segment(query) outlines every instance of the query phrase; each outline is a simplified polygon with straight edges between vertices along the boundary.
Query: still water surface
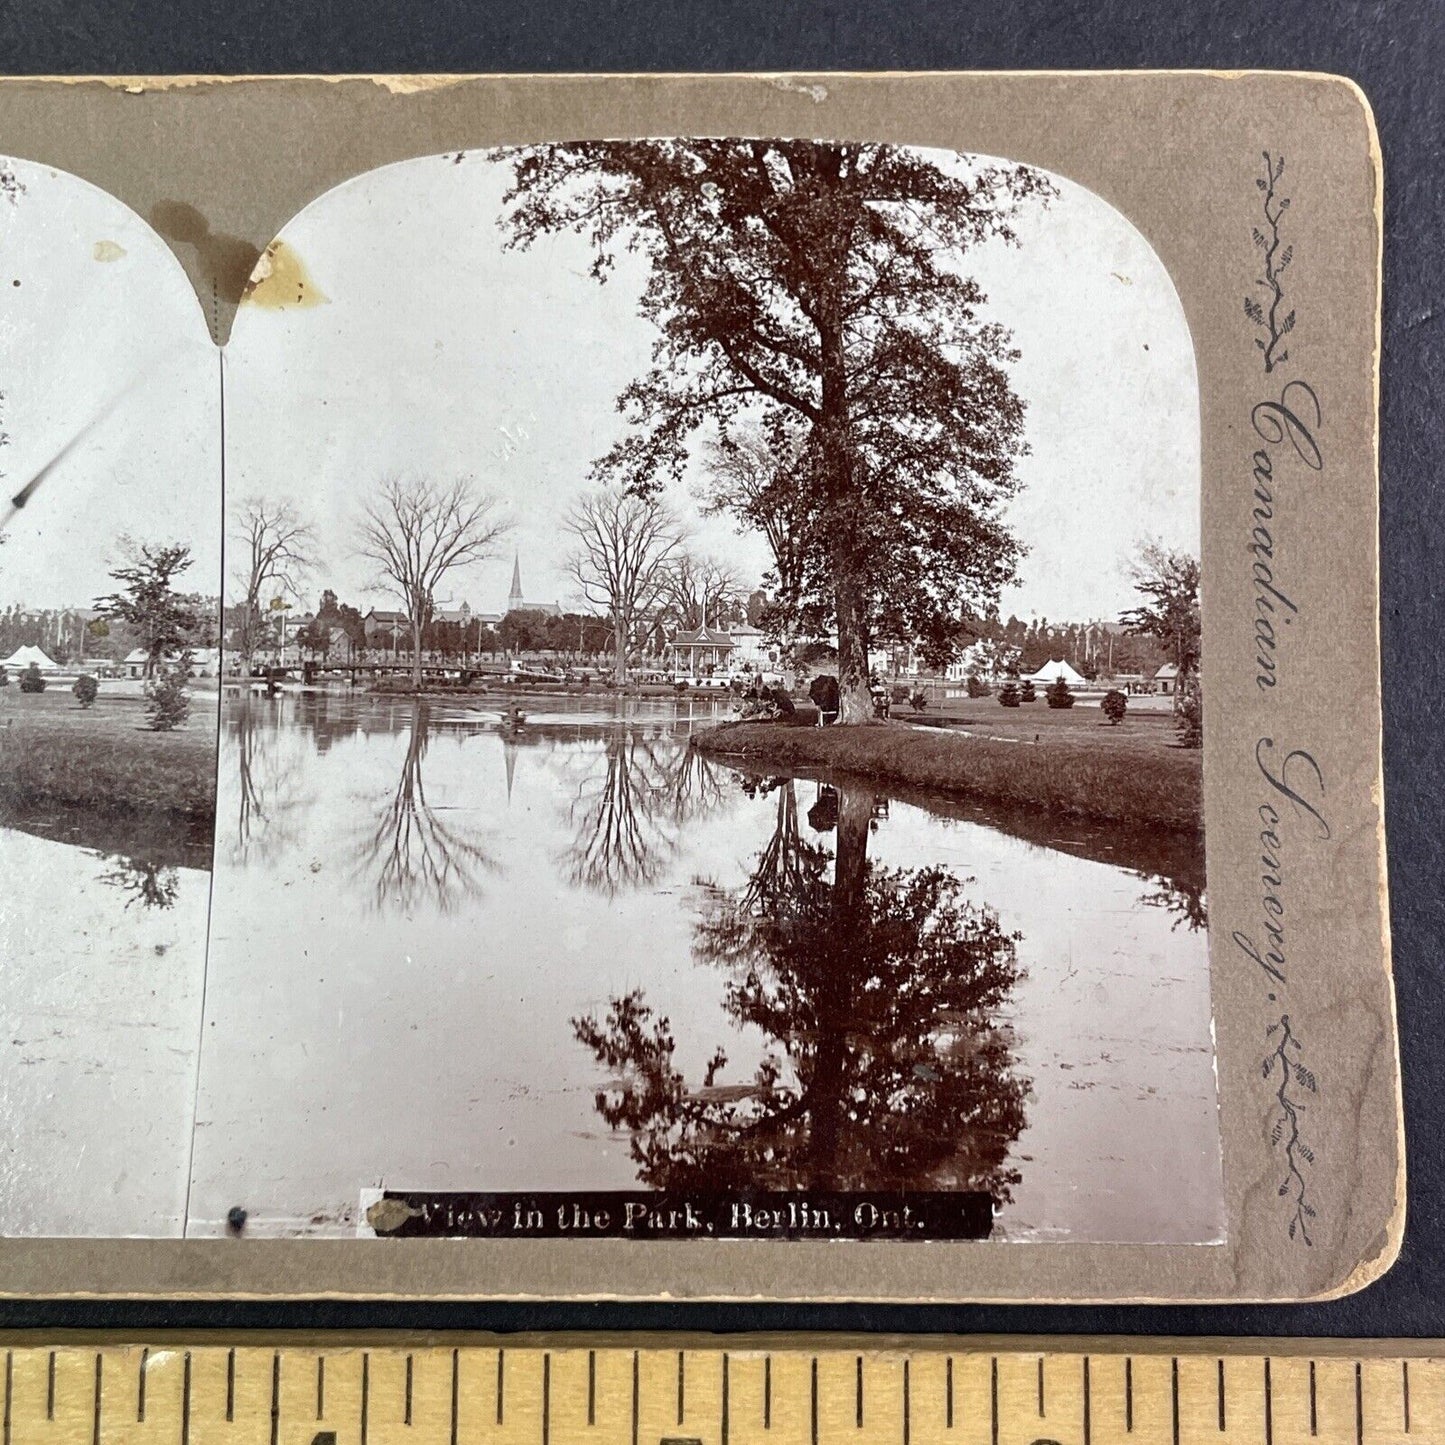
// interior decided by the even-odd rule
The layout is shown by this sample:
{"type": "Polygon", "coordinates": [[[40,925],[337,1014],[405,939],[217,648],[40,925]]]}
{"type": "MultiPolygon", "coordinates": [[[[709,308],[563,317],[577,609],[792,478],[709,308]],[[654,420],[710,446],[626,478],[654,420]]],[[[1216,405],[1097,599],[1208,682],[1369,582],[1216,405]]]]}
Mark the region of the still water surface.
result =
{"type": "Polygon", "coordinates": [[[1199,859],[1076,830],[826,780],[747,776],[687,748],[689,729],[717,719],[711,701],[533,701],[524,728],[509,731],[486,699],[416,704],[318,691],[224,704],[210,960],[201,1043],[189,1233],[219,1233],[230,1207],[245,1207],[255,1233],[351,1233],[363,1189],[552,1190],[755,1184],[772,1187],[991,1188],[1003,1199],[1000,1235],[1108,1241],[1205,1241],[1221,1237],[1223,1214],[1199,859]]]}

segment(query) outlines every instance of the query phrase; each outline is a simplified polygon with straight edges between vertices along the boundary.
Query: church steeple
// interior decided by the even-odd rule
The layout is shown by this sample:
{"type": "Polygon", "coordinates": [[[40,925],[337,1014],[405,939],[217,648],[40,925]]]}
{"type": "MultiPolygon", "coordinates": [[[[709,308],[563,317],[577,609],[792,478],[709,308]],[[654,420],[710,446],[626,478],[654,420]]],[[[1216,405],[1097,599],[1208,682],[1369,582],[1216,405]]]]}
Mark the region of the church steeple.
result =
{"type": "Polygon", "coordinates": [[[524,595],[521,582],[519,554],[514,552],[514,567],[509,600],[509,610],[517,610],[522,607],[524,595]]]}

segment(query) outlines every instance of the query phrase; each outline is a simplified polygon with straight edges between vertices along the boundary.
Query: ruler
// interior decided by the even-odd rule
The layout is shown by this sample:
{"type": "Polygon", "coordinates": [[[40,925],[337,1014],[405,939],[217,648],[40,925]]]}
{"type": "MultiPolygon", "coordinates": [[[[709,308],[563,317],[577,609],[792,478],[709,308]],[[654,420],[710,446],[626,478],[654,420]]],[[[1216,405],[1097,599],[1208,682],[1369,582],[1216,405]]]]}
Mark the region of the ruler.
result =
{"type": "Polygon", "coordinates": [[[1104,1340],[1043,1342],[1031,1349],[1014,1339],[851,1340],[840,1337],[518,1337],[277,1339],[264,1343],[248,1333],[239,1344],[208,1336],[129,1342],[70,1336],[61,1344],[18,1335],[3,1339],[3,1445],[1048,1445],[1351,1445],[1445,1444],[1445,1347],[1438,1343],[1104,1340]]]}

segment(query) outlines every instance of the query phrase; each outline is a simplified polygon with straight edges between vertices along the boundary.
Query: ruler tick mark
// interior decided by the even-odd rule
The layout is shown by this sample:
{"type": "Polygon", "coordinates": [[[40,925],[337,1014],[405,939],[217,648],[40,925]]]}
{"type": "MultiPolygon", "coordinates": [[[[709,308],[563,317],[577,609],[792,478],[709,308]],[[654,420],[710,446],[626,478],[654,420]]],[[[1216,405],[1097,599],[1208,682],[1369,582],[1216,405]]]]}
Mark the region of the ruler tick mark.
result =
{"type": "Polygon", "coordinates": [[[1265,1410],[1264,1432],[1266,1445],[1272,1445],[1273,1439],[1272,1363],[1270,1358],[1266,1357],[1264,1363],[1264,1388],[1265,1410]]]}
{"type": "Polygon", "coordinates": [[[146,1389],[149,1359],[149,1348],[142,1348],[138,1374],[137,1399],[137,1423],[143,1423],[145,1419],[146,1397],[146,1389]]]}
{"type": "Polygon", "coordinates": [[[234,1418],[235,1353],[234,1346],[228,1350],[227,1363],[225,1418],[227,1422],[233,1422],[234,1418]]]}
{"type": "Polygon", "coordinates": [[[0,1445],[11,1445],[13,1378],[13,1351],[7,1349],[5,1359],[5,1366],[3,1408],[3,1422],[0,1422],[0,1434],[4,1435],[0,1441],[0,1445]]]}
{"type": "Polygon", "coordinates": [[[56,1357],[55,1350],[50,1350],[48,1358],[47,1381],[46,1416],[47,1422],[54,1419],[56,1365],[56,1357]]]}
{"type": "Polygon", "coordinates": [[[810,1437],[811,1445],[818,1445],[819,1434],[818,1417],[818,1361],[815,1355],[811,1361],[810,1408],[810,1437]]]}
{"type": "Polygon", "coordinates": [[[632,1445],[638,1445],[639,1439],[640,1400],[639,1380],[640,1372],[639,1352],[634,1350],[632,1356],[631,1424],[631,1439],[632,1445]]]}
{"type": "Polygon", "coordinates": [[[1354,1378],[1355,1396],[1355,1411],[1356,1439],[1357,1445],[1363,1445],[1363,1402],[1362,1367],[1360,1363],[1356,1361],[1354,1378]]]}
{"type": "Polygon", "coordinates": [[[1402,1365],[1402,1388],[1403,1428],[1405,1433],[1411,1433],[1409,1360],[1403,1360],[1402,1365]]]}
{"type": "Polygon", "coordinates": [[[183,1357],[182,1411],[180,1445],[189,1445],[190,1434],[191,1389],[192,1381],[192,1356],[190,1351],[186,1351],[183,1357]]]}
{"type": "Polygon", "coordinates": [[[407,1427],[412,1425],[413,1383],[413,1355],[408,1352],[405,1363],[404,1404],[404,1423],[407,1427]]]}
{"type": "Polygon", "coordinates": [[[1180,1413],[1179,1390],[1179,1367],[1177,1357],[1171,1357],[1171,1397],[1172,1437],[1173,1445],[1180,1445],[1180,1413]]]}
{"type": "Polygon", "coordinates": [[[316,1418],[319,1422],[324,1418],[325,1410],[324,1400],[325,1390],[325,1356],[318,1356],[316,1363],[316,1418]]]}
{"type": "Polygon", "coordinates": [[[991,1425],[990,1436],[992,1445],[998,1445],[999,1435],[998,1368],[997,1356],[991,1358],[990,1381],[990,1409],[991,1425]]]}
{"type": "Polygon", "coordinates": [[[1224,1360],[1220,1357],[1217,1361],[1217,1410],[1218,1430],[1223,1433],[1226,1429],[1226,1412],[1225,1371],[1224,1360]]]}
{"type": "Polygon", "coordinates": [[[863,1371],[863,1358],[860,1354],[855,1360],[855,1418],[856,1428],[862,1429],[864,1422],[864,1394],[863,1371]]]}
{"type": "Polygon", "coordinates": [[[450,1401],[450,1445],[457,1445],[458,1439],[459,1407],[459,1350],[454,1347],[451,1358],[450,1401]]]}
{"type": "Polygon", "coordinates": [[[1083,1390],[1083,1437],[1084,1445],[1091,1445],[1091,1385],[1090,1362],[1089,1356],[1085,1356],[1083,1362],[1082,1382],[1083,1390]]]}
{"type": "Polygon", "coordinates": [[[501,1426],[504,1422],[504,1393],[505,1349],[499,1349],[497,1359],[496,1386],[496,1423],[501,1426]]]}
{"type": "Polygon", "coordinates": [[[92,1439],[93,1445],[100,1445],[101,1437],[101,1423],[103,1368],[103,1355],[98,1351],[95,1357],[95,1372],[92,1439]]]}
{"type": "Polygon", "coordinates": [[[771,1356],[767,1355],[764,1361],[764,1382],[763,1421],[765,1429],[771,1429],[771,1400],[772,1396],[771,1363],[771,1356]]]}
{"type": "Polygon", "coordinates": [[[1309,1407],[1310,1433],[1312,1437],[1317,1435],[1317,1405],[1316,1382],[1316,1371],[1315,1360],[1310,1360],[1309,1365],[1309,1407]]]}
{"type": "Polygon", "coordinates": [[[551,1379],[551,1360],[550,1353],[544,1353],[543,1359],[542,1382],[542,1406],[541,1437],[542,1445],[549,1445],[550,1437],[550,1401],[551,1379]]]}
{"type": "Polygon", "coordinates": [[[1132,1357],[1126,1357],[1125,1366],[1125,1410],[1126,1432],[1133,1433],[1133,1382],[1132,1357]]]}
{"type": "MultiPolygon", "coordinates": [[[[946,1429],[952,1429],[954,1425],[954,1399],[953,1356],[948,1356],[946,1363],[946,1380],[945,1389],[946,1411],[946,1429]]],[[[859,1423],[861,1427],[861,1417],[859,1423]]]]}
{"type": "Polygon", "coordinates": [[[592,1427],[595,1423],[596,1375],[596,1362],[595,1351],[589,1349],[588,1356],[588,1386],[587,1409],[587,1424],[592,1427]]]}
{"type": "Polygon", "coordinates": [[[273,1352],[270,1418],[270,1445],[277,1445],[279,1433],[280,1385],[281,1377],[281,1359],[279,1351],[273,1352]]]}
{"type": "Polygon", "coordinates": [[[721,1412],[720,1431],[721,1445],[729,1445],[730,1414],[729,1387],[729,1355],[724,1351],[721,1362],[721,1412]]]}
{"type": "Polygon", "coordinates": [[[1041,1355],[1037,1363],[1037,1408],[1038,1414],[1042,1419],[1046,1414],[1044,1361],[1041,1355]]]}
{"type": "Polygon", "coordinates": [[[910,1363],[906,1358],[903,1365],[903,1412],[902,1445],[909,1445],[911,1429],[911,1401],[910,1378],[910,1363]]]}
{"type": "Polygon", "coordinates": [[[369,1420],[369,1352],[363,1351],[362,1356],[360,1412],[360,1445],[367,1445],[369,1420]]]}
{"type": "Polygon", "coordinates": [[[677,1402],[676,1423],[680,1426],[684,1423],[685,1409],[685,1356],[683,1351],[679,1350],[677,1354],[677,1402]]]}

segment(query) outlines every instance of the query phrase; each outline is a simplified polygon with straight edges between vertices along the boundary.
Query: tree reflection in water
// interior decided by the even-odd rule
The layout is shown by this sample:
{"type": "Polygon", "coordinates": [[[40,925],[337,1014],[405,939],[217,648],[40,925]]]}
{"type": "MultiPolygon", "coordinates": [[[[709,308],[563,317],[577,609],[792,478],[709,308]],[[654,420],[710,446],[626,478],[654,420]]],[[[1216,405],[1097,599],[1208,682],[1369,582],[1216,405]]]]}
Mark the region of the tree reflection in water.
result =
{"type": "Polygon", "coordinates": [[[617,1081],[594,1102],[609,1127],[626,1132],[642,1184],[662,1189],[983,1189],[1005,1202],[1019,1176],[1008,1164],[1009,1151],[1024,1127],[1028,1082],[1017,1075],[1006,1028],[994,1022],[1020,975],[1015,936],[1004,933],[993,910],[965,900],[962,882],[942,868],[888,869],[867,860],[873,795],[848,784],[837,791],[836,852],[803,838],[794,780],[761,785],[778,796],[774,829],[743,886],[729,891],[712,885],[693,943],[697,960],[725,970],[724,1009],[737,1024],[754,1026],[770,1042],[751,1081],[722,1083],[728,1055],[719,1046],[694,1087],[677,1067],[670,1021],[653,1010],[640,990],[612,999],[606,1017],[573,1019],[575,1034],[617,1081]]]}
{"type": "Polygon", "coordinates": [[[178,897],[179,879],[176,867],[161,864],[147,858],[106,855],[106,861],[114,866],[99,875],[98,882],[122,889],[127,895],[124,906],[127,910],[137,902],[146,909],[170,909],[178,897]]]}
{"type": "Polygon", "coordinates": [[[498,866],[487,850],[463,829],[441,816],[444,810],[428,802],[422,769],[433,725],[429,703],[421,700],[414,703],[400,776],[374,828],[363,836],[356,848],[356,871],[372,879],[374,905],[379,911],[392,908],[409,915],[425,904],[445,914],[480,891],[483,876],[495,872],[498,866]]]}
{"type": "Polygon", "coordinates": [[[294,821],[304,814],[304,759],[290,746],[282,724],[281,699],[257,698],[246,688],[225,713],[226,736],[235,761],[237,788],[237,822],[232,858],[238,864],[280,856],[295,842],[294,821]]]}
{"type": "Polygon", "coordinates": [[[726,773],[691,746],[680,745],[669,733],[655,729],[624,727],[608,730],[599,749],[585,756],[598,760],[575,786],[566,814],[575,836],[562,858],[570,883],[610,896],[655,882],[677,847],[680,830],[724,801],[726,773]]]}

